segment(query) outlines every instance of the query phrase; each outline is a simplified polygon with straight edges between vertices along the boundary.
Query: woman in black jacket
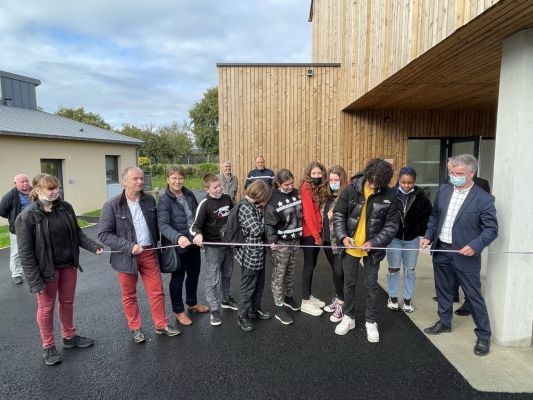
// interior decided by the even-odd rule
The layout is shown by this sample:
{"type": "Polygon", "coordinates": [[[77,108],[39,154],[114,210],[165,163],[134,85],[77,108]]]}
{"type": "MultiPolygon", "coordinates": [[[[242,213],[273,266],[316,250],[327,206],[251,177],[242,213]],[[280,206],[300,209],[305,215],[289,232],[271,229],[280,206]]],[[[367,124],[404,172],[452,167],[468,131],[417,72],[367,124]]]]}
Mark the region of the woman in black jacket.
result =
{"type": "Polygon", "coordinates": [[[431,202],[419,187],[415,186],[416,172],[413,168],[407,166],[400,169],[398,183],[396,187],[396,195],[400,211],[401,221],[399,231],[388,247],[395,249],[387,252],[388,268],[387,280],[389,297],[387,307],[395,311],[399,309],[398,300],[398,290],[400,275],[400,270],[403,262],[404,275],[403,296],[403,310],[410,313],[414,311],[412,300],[416,280],[415,269],[418,257],[420,237],[424,235],[432,208],[431,202]]]}
{"type": "Polygon", "coordinates": [[[104,248],[90,239],[81,231],[72,206],[59,198],[59,181],[55,176],[40,174],[34,178],[32,191],[29,196],[33,202],[16,219],[15,226],[21,264],[31,292],[36,294],[38,307],[37,320],[44,350],[43,357],[46,365],[53,365],[62,361],[62,354],[55,348],[53,319],[56,297],[59,303],[58,308],[63,340],[63,348],[86,348],[94,343],[92,339],[77,335],[73,317],[73,307],[77,276],[77,270],[83,271],[79,264],[79,246],[99,255],[104,248]]]}
{"type": "Polygon", "coordinates": [[[170,296],[172,304],[172,308],[178,322],[182,325],[191,325],[192,321],[185,311],[183,300],[183,284],[185,280],[187,311],[203,313],[210,311],[208,307],[197,302],[197,289],[201,263],[200,248],[193,244],[190,229],[193,223],[198,203],[194,194],[184,186],[185,178],[185,172],[183,168],[175,166],[169,166],[167,170],[167,189],[160,199],[157,209],[157,217],[163,245],[179,245],[178,255],[180,259],[181,268],[177,271],[172,273],[169,285],[170,296]]]}

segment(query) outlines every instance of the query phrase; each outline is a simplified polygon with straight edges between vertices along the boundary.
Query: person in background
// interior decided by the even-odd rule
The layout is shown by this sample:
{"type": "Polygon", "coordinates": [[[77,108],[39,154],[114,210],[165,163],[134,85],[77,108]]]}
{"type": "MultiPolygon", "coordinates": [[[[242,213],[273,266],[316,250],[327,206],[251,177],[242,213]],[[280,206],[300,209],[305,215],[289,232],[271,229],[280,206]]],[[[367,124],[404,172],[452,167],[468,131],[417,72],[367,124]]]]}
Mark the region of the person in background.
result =
{"type": "Polygon", "coordinates": [[[346,249],[342,258],[344,274],[344,317],[335,329],[335,334],[344,335],[355,328],[355,290],[359,269],[359,261],[363,261],[364,284],[366,292],[365,326],[367,334],[367,340],[372,343],[379,343],[379,334],[377,322],[378,312],[377,302],[378,294],[378,273],[380,261],[385,258],[385,250],[372,248],[377,247],[381,248],[387,246],[395,236],[399,228],[400,220],[395,198],[395,190],[388,186],[393,175],[392,165],[381,158],[374,158],[367,163],[363,171],[355,175],[348,186],[342,192],[333,213],[335,237],[346,249]]]}
{"type": "Polygon", "coordinates": [[[294,322],[285,309],[284,305],[295,311],[300,309],[298,302],[294,298],[294,271],[299,250],[297,246],[302,236],[302,209],[301,200],[298,190],[294,188],[294,177],[291,171],[287,169],[281,169],[276,175],[273,192],[265,211],[265,230],[267,241],[271,245],[272,273],[272,280],[271,284],[276,310],[275,317],[283,324],[287,325],[294,322]]]}
{"type": "Polygon", "coordinates": [[[450,182],[439,186],[425,235],[420,241],[420,247],[425,248],[431,243],[431,249],[440,250],[454,250],[458,252],[440,251],[433,253],[433,262],[435,285],[437,295],[439,320],[433,326],[423,329],[425,333],[433,335],[450,332],[453,313],[453,284],[457,278],[471,308],[470,310],[476,327],[474,331],[477,339],[473,352],[479,356],[487,355],[490,351],[491,326],[485,301],[482,295],[480,274],[481,266],[481,253],[498,235],[498,224],[496,216],[495,200],[493,196],[474,184],[473,179],[478,167],[478,160],[469,153],[452,157],[448,161],[448,172],[450,182]]]}
{"type": "Polygon", "coordinates": [[[336,295],[330,304],[324,307],[324,311],[331,313],[330,321],[336,323],[341,321],[343,317],[344,293],[344,274],[339,249],[337,249],[337,241],[335,237],[333,226],[333,211],[340,194],[348,183],[347,174],[342,166],[336,165],[329,170],[329,189],[331,193],[331,197],[327,199],[322,212],[323,224],[323,237],[324,251],[332,270],[333,281],[336,295]]]}
{"type": "Polygon", "coordinates": [[[274,172],[271,170],[265,167],[265,160],[262,155],[258,155],[255,159],[256,168],[250,171],[247,176],[244,187],[245,190],[253,181],[257,180],[261,180],[265,182],[268,187],[272,187],[274,176],[274,172]]]}
{"type": "Polygon", "coordinates": [[[56,177],[46,174],[41,174],[34,178],[34,186],[29,196],[33,202],[20,213],[15,221],[20,260],[30,291],[36,295],[37,303],[37,320],[42,341],[44,363],[50,366],[61,362],[64,355],[55,347],[54,330],[54,312],[56,300],[58,301],[58,310],[64,349],[89,347],[93,345],[93,339],[77,335],[73,314],[75,293],[78,270],[82,271],[79,261],[79,246],[99,256],[103,251],[103,247],[87,237],[79,227],[75,213],[71,205],[59,198],[60,183],[56,177]]]}
{"type": "Polygon", "coordinates": [[[398,298],[400,271],[403,265],[404,276],[403,293],[403,311],[410,313],[414,311],[414,306],[412,300],[416,282],[416,274],[415,270],[419,252],[420,237],[424,235],[432,208],[431,202],[420,188],[415,185],[416,179],[416,170],[407,166],[400,169],[398,182],[396,188],[396,197],[399,203],[400,215],[400,227],[396,236],[388,246],[392,249],[387,252],[388,269],[387,282],[389,296],[387,305],[389,309],[395,311],[399,310],[398,298]]]}
{"type": "Polygon", "coordinates": [[[234,205],[229,195],[222,193],[222,184],[219,178],[213,174],[205,174],[204,179],[204,186],[208,195],[200,203],[195,214],[195,219],[190,229],[194,244],[205,249],[205,280],[204,284],[206,296],[211,311],[210,322],[214,327],[221,324],[220,308],[238,310],[238,305],[230,295],[231,287],[231,280],[233,269],[233,251],[231,247],[224,245],[204,244],[204,241],[212,243],[222,243],[221,228],[226,224],[230,211],[234,205]]]}
{"type": "Polygon", "coordinates": [[[126,167],[122,173],[122,178],[124,189],[122,193],[110,199],[103,205],[99,225],[98,237],[100,241],[110,247],[113,252],[110,257],[111,267],[117,271],[122,294],[122,302],[124,311],[132,336],[132,340],[136,343],[142,343],[147,339],[141,329],[142,321],[137,299],[137,282],[140,274],[149,302],[157,334],[169,336],[176,336],[182,332],[170,326],[166,315],[164,293],[161,274],[154,248],[158,245],[159,233],[157,221],[155,197],[143,192],[144,180],[144,174],[142,170],[136,167],[126,167]]]}
{"type": "Polygon", "coordinates": [[[179,245],[178,254],[181,266],[179,270],[172,272],[169,284],[169,290],[173,311],[178,322],[184,326],[192,325],[192,320],[186,311],[183,299],[183,285],[185,281],[187,311],[191,312],[204,313],[208,312],[210,308],[197,302],[197,290],[201,264],[200,248],[192,243],[193,238],[189,230],[193,223],[198,204],[194,193],[185,187],[185,170],[177,166],[169,166],[166,173],[167,177],[167,189],[160,199],[157,209],[159,228],[162,235],[172,243],[179,245]]]}
{"type": "MultiPolygon", "coordinates": [[[[304,175],[304,180],[300,188],[303,213],[303,236],[300,244],[307,246],[321,246],[323,243],[323,224],[321,211],[330,194],[326,168],[319,161],[312,161],[305,166],[304,175]]],[[[314,270],[317,262],[320,247],[303,247],[304,263],[302,274],[302,296],[301,311],[314,316],[320,316],[323,312],[322,308],[325,306],[325,303],[312,295],[312,282],[314,270]]]]}
{"type": "MultiPolygon", "coordinates": [[[[265,280],[265,252],[264,247],[247,245],[239,248],[235,257],[241,268],[240,300],[239,309],[238,325],[245,333],[254,330],[253,319],[266,320],[271,318],[270,313],[261,310],[261,301],[265,280]]],[[[256,180],[246,189],[245,196],[238,210],[238,220],[247,244],[264,244],[264,232],[263,209],[271,196],[271,188],[261,180],[256,180]]]]}
{"type": "Polygon", "coordinates": [[[2,197],[0,204],[0,216],[8,219],[9,227],[10,249],[10,266],[12,283],[16,285],[23,283],[22,275],[23,273],[18,253],[17,239],[15,231],[15,221],[17,217],[30,203],[29,195],[32,189],[29,183],[29,178],[23,174],[17,174],[13,179],[14,187],[2,197]]]}
{"type": "Polygon", "coordinates": [[[238,189],[238,178],[232,174],[232,165],[230,161],[226,160],[221,163],[221,172],[218,176],[222,183],[222,187],[223,193],[229,195],[234,205],[236,201],[236,196],[238,189]]]}

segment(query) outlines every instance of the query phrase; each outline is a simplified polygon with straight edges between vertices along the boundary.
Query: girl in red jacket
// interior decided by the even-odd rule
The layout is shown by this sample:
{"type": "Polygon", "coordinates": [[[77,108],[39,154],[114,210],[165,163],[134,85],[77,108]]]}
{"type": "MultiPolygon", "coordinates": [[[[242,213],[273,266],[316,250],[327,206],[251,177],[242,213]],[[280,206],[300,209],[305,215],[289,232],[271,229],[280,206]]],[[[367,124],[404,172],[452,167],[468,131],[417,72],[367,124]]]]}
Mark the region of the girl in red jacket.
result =
{"type": "MultiPolygon", "coordinates": [[[[304,173],[304,180],[300,188],[303,213],[303,236],[301,242],[302,245],[322,245],[323,241],[322,232],[322,220],[321,209],[330,195],[328,188],[327,170],[319,161],[312,161],[306,167],[304,173]]],[[[323,312],[324,302],[312,296],[311,292],[313,273],[317,260],[320,248],[307,248],[303,248],[304,258],[304,264],[302,274],[302,298],[301,311],[314,316],[320,316],[323,312]]]]}

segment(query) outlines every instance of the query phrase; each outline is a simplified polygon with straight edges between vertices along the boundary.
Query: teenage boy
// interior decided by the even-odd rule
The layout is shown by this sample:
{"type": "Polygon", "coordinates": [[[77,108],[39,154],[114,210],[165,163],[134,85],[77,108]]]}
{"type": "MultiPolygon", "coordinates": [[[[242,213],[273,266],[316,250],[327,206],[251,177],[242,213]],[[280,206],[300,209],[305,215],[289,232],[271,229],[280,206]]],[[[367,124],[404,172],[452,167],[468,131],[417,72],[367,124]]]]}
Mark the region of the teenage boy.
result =
{"type": "Polygon", "coordinates": [[[220,325],[221,321],[219,307],[235,310],[239,310],[237,304],[230,295],[230,284],[233,267],[233,252],[231,247],[222,245],[203,245],[204,242],[221,242],[221,229],[225,224],[230,211],[233,207],[233,203],[229,195],[223,193],[222,181],[215,174],[205,174],[203,183],[207,193],[205,199],[201,201],[197,209],[194,221],[190,229],[193,241],[197,246],[205,248],[206,270],[205,284],[206,298],[211,310],[210,324],[214,326],[220,325]],[[219,286],[222,292],[222,301],[220,301],[219,286]]]}

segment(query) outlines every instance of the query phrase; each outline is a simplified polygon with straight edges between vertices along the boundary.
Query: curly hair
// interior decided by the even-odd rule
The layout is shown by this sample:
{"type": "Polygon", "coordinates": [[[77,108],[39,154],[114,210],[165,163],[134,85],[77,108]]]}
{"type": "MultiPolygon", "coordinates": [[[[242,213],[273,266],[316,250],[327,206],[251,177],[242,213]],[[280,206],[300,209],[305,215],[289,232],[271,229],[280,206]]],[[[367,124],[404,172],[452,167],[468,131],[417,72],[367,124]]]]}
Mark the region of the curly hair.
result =
{"type": "Polygon", "coordinates": [[[313,201],[317,203],[323,203],[331,196],[327,176],[327,171],[323,164],[317,161],[310,161],[306,166],[304,170],[304,181],[309,187],[311,191],[313,201]],[[311,171],[317,166],[322,172],[322,181],[319,185],[315,185],[311,176],[311,171]]]}
{"type": "Polygon", "coordinates": [[[379,158],[374,158],[368,161],[363,171],[365,181],[374,184],[376,188],[382,189],[388,186],[393,176],[393,172],[392,165],[388,162],[383,159],[379,158]]]}

